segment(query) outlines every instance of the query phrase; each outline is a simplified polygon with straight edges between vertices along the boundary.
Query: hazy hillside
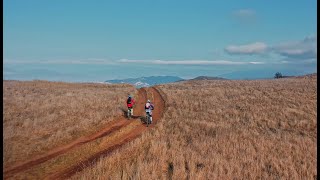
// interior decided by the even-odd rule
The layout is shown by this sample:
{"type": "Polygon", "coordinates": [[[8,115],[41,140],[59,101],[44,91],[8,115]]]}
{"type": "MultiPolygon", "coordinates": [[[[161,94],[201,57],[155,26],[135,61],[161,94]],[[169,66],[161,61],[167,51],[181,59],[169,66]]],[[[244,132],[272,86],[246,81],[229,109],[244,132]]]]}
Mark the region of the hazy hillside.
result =
{"type": "Polygon", "coordinates": [[[190,80],[226,80],[225,78],[217,77],[203,76],[199,76],[195,78],[189,79],[183,79],[179,77],[173,76],[151,76],[149,77],[133,78],[123,79],[109,80],[105,81],[106,83],[119,84],[125,83],[133,85],[138,88],[143,87],[147,87],[155,85],[164,84],[168,83],[185,81],[190,80]]]}
{"type": "Polygon", "coordinates": [[[203,76],[199,76],[191,79],[184,79],[177,82],[180,82],[184,81],[197,80],[228,80],[226,78],[218,77],[203,76]]]}
{"type": "Polygon", "coordinates": [[[191,79],[194,80],[226,80],[226,78],[218,77],[203,76],[198,76],[198,77],[191,79]]]}
{"type": "Polygon", "coordinates": [[[147,132],[124,148],[117,151],[110,156],[101,159],[96,165],[81,172],[71,179],[102,179],[106,178],[115,179],[231,179],[235,178],[244,179],[317,179],[317,154],[316,150],[317,144],[317,83],[316,75],[297,78],[289,78],[266,80],[234,81],[188,81],[158,86],[165,94],[167,107],[164,116],[153,129],[147,132]]]}

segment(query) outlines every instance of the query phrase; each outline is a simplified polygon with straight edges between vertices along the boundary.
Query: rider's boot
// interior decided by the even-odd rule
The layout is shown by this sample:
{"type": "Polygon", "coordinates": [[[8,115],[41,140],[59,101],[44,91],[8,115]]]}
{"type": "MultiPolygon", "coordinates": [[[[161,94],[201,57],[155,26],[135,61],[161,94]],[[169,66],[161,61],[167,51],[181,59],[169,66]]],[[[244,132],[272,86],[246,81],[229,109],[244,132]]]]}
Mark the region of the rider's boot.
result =
{"type": "Polygon", "coordinates": [[[150,125],[152,122],[152,115],[150,118],[150,125]]]}
{"type": "Polygon", "coordinates": [[[131,110],[131,116],[133,116],[133,107],[131,110]]]}

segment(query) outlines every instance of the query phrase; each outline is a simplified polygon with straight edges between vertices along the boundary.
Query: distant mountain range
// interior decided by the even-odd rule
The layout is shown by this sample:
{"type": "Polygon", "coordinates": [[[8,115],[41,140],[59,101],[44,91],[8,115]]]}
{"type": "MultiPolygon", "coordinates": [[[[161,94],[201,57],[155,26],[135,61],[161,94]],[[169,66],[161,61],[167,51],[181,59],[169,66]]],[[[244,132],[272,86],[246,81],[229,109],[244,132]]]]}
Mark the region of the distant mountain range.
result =
{"type": "MultiPolygon", "coordinates": [[[[164,84],[169,83],[186,81],[193,80],[229,80],[229,77],[228,79],[220,77],[200,76],[197,77],[192,79],[185,79],[175,76],[150,76],[150,77],[130,78],[126,79],[122,79],[108,80],[104,82],[99,82],[101,83],[114,84],[119,84],[124,83],[133,85],[138,88],[143,87],[147,87],[156,85],[160,84],[164,84]]],[[[317,76],[317,73],[312,73],[314,74],[309,74],[302,77],[308,76],[309,77],[317,76]]],[[[283,76],[283,78],[295,78],[296,76],[287,76],[283,76]]],[[[273,79],[273,76],[272,78],[269,79],[273,79]]],[[[298,77],[300,77],[301,76],[297,76],[298,77]]]]}
{"type": "Polygon", "coordinates": [[[161,84],[177,82],[191,80],[226,80],[223,78],[217,77],[201,76],[191,79],[185,79],[175,76],[151,76],[149,77],[131,78],[126,79],[122,79],[108,80],[104,82],[106,83],[110,83],[115,84],[124,83],[133,85],[139,88],[142,87],[155,86],[153,85],[161,84]]]}
{"type": "Polygon", "coordinates": [[[113,83],[124,83],[131,84],[137,87],[146,87],[155,85],[159,84],[163,84],[167,83],[176,82],[180,80],[184,80],[182,78],[175,76],[152,76],[148,77],[132,78],[124,79],[108,80],[104,82],[113,83]]]}

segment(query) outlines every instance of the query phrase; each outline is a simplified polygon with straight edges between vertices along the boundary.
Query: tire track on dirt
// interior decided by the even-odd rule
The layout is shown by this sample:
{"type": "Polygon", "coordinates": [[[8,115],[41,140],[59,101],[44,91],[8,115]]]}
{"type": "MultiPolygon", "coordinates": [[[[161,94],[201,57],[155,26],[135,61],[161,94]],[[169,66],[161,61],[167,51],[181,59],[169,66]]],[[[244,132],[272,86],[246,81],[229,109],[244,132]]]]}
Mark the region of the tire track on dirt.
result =
{"type": "Polygon", "coordinates": [[[6,176],[11,176],[9,175],[14,174],[27,169],[31,167],[44,162],[48,160],[66,152],[82,144],[96,139],[107,135],[119,129],[124,126],[128,125],[131,122],[118,121],[120,122],[112,122],[111,126],[99,132],[91,137],[84,137],[80,138],[77,140],[66,145],[53,150],[43,155],[27,161],[27,162],[22,163],[14,166],[5,170],[5,172],[4,172],[6,176]]]}
{"type": "MultiPolygon", "coordinates": [[[[4,179],[8,178],[12,176],[17,173],[24,171],[32,167],[42,163],[56,157],[84,144],[93,141],[97,139],[108,135],[119,130],[124,127],[129,125],[130,124],[135,121],[129,120],[129,121],[124,117],[118,117],[117,119],[107,124],[105,128],[96,133],[89,136],[82,137],[76,140],[71,142],[68,144],[54,149],[50,151],[43,155],[38,156],[26,161],[5,169],[4,174],[4,179]]],[[[137,103],[135,104],[140,105],[134,110],[139,113],[143,112],[144,109],[142,107],[141,108],[146,100],[147,93],[146,95],[146,90],[141,88],[138,92],[138,96],[137,103]]]]}
{"type": "MultiPolygon", "coordinates": [[[[112,144],[104,149],[104,150],[97,153],[93,155],[89,158],[85,160],[80,162],[73,166],[58,172],[53,173],[46,177],[45,179],[63,179],[67,178],[71,176],[77,172],[81,171],[86,167],[90,166],[97,162],[98,159],[103,156],[107,156],[113,152],[115,150],[120,148],[141,135],[141,134],[149,128],[152,128],[156,124],[159,119],[161,119],[164,113],[165,107],[165,102],[163,97],[159,91],[159,90],[154,87],[150,87],[145,91],[149,91],[153,94],[154,100],[153,98],[153,102],[155,105],[155,109],[153,112],[153,124],[152,124],[148,127],[147,127],[143,124],[141,124],[134,129],[122,136],[116,139],[114,139],[112,144]]],[[[144,103],[143,105],[142,109],[144,107],[144,103]]]]}

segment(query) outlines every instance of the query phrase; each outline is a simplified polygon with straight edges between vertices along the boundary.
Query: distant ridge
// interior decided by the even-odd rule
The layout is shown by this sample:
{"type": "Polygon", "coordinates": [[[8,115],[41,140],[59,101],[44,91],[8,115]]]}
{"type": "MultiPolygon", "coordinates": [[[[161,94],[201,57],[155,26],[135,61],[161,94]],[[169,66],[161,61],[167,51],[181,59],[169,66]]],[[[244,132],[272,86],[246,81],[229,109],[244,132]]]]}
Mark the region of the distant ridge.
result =
{"type": "Polygon", "coordinates": [[[117,84],[121,83],[125,83],[133,85],[139,88],[141,87],[145,87],[161,84],[176,82],[184,79],[181,78],[176,76],[149,76],[151,77],[147,77],[133,78],[122,79],[108,80],[104,82],[106,82],[114,84],[117,83],[117,84]]]}
{"type": "Polygon", "coordinates": [[[190,80],[228,80],[226,78],[218,77],[203,76],[199,76],[190,80]]]}
{"type": "Polygon", "coordinates": [[[310,73],[312,74],[308,74],[299,76],[293,76],[293,78],[317,78],[317,73],[310,73]]]}
{"type": "Polygon", "coordinates": [[[302,75],[292,76],[288,76],[284,75],[280,78],[317,78],[317,73],[313,73],[309,74],[302,75]]]}
{"type": "MultiPolygon", "coordinates": [[[[185,79],[175,76],[149,76],[149,77],[129,78],[125,79],[121,79],[107,80],[103,82],[99,82],[99,83],[118,84],[123,84],[121,83],[129,84],[133,85],[138,88],[142,87],[146,87],[153,86],[159,84],[163,84],[170,83],[187,81],[198,80],[230,80],[230,79],[219,77],[204,76],[200,76],[190,79],[185,79]]],[[[317,73],[311,73],[313,74],[308,74],[300,76],[283,76],[283,78],[312,78],[317,77],[317,73]]],[[[272,79],[274,78],[269,78],[272,79]]]]}
{"type": "Polygon", "coordinates": [[[183,81],[198,80],[228,80],[228,79],[220,77],[216,77],[204,76],[198,76],[198,77],[191,79],[187,79],[179,80],[179,82],[183,81]]]}

